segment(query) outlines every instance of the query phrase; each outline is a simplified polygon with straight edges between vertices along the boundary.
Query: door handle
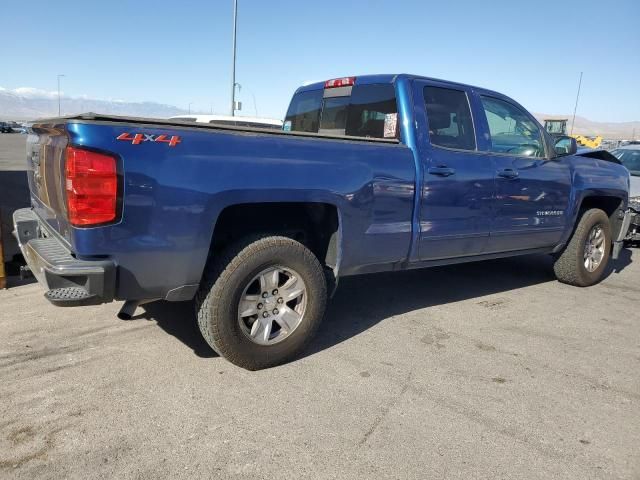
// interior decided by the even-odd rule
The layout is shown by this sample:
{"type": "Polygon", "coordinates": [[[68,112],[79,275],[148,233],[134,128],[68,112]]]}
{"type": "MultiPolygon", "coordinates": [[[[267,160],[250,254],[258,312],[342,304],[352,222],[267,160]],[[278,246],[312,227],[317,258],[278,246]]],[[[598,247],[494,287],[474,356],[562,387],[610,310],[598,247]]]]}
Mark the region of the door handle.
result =
{"type": "Polygon", "coordinates": [[[518,177],[519,176],[519,172],[517,170],[509,168],[505,168],[507,169],[499,170],[497,173],[498,176],[507,179],[514,179],[518,177]]]}
{"type": "Polygon", "coordinates": [[[447,177],[455,174],[456,173],[455,169],[442,165],[435,167],[431,167],[428,169],[428,173],[432,175],[447,177]]]}

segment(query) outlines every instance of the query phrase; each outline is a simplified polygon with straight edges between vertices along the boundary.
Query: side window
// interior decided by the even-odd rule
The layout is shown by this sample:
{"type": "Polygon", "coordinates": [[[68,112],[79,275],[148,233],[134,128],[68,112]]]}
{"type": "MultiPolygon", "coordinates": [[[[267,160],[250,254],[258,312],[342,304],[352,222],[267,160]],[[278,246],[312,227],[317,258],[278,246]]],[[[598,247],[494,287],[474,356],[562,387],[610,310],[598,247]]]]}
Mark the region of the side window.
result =
{"type": "Polygon", "coordinates": [[[371,85],[355,86],[352,91],[347,118],[345,134],[349,136],[384,138],[399,138],[399,126],[397,120],[397,106],[394,86],[390,84],[373,84],[371,85]]]}
{"type": "Polygon", "coordinates": [[[294,96],[288,110],[285,121],[285,129],[293,131],[318,133],[320,118],[320,113],[322,105],[323,90],[312,90],[299,93],[294,96]]]}
{"type": "Polygon", "coordinates": [[[463,91],[446,88],[427,86],[424,91],[425,104],[429,129],[430,143],[434,145],[449,148],[465,150],[476,150],[476,145],[472,119],[467,94],[463,91]]]}
{"type": "Polygon", "coordinates": [[[522,110],[508,102],[488,96],[481,96],[482,102],[489,128],[491,144],[490,151],[498,153],[536,157],[544,157],[545,153],[540,130],[536,123],[522,110]]]}

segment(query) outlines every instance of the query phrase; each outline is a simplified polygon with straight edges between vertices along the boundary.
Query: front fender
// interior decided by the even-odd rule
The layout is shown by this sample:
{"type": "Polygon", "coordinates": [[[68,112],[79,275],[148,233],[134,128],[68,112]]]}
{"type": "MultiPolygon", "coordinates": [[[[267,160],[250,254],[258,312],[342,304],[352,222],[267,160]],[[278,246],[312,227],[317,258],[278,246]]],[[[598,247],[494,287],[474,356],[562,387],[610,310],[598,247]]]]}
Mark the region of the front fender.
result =
{"type": "MultiPolygon", "coordinates": [[[[572,160],[572,193],[567,215],[570,220],[564,233],[561,244],[556,247],[556,251],[568,242],[579,219],[583,206],[587,204],[598,205],[598,199],[617,199],[619,204],[616,210],[623,211],[627,207],[629,195],[629,173],[622,165],[596,159],[574,156],[572,160]]],[[[612,215],[612,221],[618,222],[618,215],[612,215]]],[[[615,229],[619,227],[618,223],[611,225],[615,229]]]]}

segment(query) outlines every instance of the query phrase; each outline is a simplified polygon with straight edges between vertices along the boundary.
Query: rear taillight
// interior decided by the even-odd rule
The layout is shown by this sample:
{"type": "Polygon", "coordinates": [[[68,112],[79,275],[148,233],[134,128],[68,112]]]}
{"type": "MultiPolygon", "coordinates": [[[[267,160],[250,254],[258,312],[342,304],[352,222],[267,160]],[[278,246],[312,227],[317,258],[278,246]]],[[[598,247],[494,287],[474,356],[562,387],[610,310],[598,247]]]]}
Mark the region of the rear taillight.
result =
{"type": "Polygon", "coordinates": [[[352,77],[346,77],[329,80],[325,81],[324,87],[325,89],[329,88],[333,88],[349,86],[353,86],[357,77],[350,76],[352,77]]]}
{"type": "Polygon", "coordinates": [[[109,155],[72,147],[67,147],[66,151],[65,174],[65,186],[67,202],[68,219],[71,224],[77,226],[86,226],[106,223],[115,220],[117,213],[118,183],[116,164],[116,159],[109,155]]]}

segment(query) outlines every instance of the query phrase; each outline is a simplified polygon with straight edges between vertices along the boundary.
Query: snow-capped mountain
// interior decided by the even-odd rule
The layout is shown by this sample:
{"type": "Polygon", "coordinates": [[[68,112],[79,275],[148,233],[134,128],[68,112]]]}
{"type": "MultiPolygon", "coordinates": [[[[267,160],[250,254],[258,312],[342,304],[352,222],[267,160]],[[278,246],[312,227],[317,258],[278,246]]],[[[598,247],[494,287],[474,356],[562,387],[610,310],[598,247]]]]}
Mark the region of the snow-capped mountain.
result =
{"type": "MultiPolygon", "coordinates": [[[[107,114],[159,118],[164,118],[187,113],[186,111],[175,106],[151,102],[127,102],[119,100],[103,100],[84,97],[69,97],[61,94],[61,115],[69,115],[87,112],[93,112],[107,114]]],[[[57,116],[58,112],[58,99],[57,92],[52,92],[26,87],[8,89],[0,87],[0,119],[20,120],[20,121],[46,117],[57,116]]]]}

